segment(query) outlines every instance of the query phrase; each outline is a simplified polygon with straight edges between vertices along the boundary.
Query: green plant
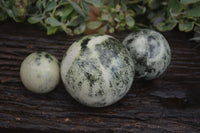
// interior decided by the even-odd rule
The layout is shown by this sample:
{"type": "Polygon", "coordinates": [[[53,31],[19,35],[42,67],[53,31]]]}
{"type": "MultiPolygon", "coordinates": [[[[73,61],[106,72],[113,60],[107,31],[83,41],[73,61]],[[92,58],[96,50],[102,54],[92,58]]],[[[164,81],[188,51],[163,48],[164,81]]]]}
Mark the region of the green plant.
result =
{"type": "MultiPolygon", "coordinates": [[[[191,40],[195,41],[200,42],[200,0],[136,0],[134,1],[129,1],[129,8],[133,9],[139,16],[146,16],[148,20],[151,23],[140,22],[136,21],[136,25],[143,26],[150,28],[154,28],[160,31],[170,31],[177,27],[180,31],[185,32],[195,31],[194,36],[191,40]]],[[[196,46],[200,46],[200,43],[199,45],[196,46]]],[[[146,18],[145,21],[147,21],[146,18]]]]}
{"type": "Polygon", "coordinates": [[[172,30],[177,26],[180,31],[188,32],[193,30],[194,28],[194,26],[200,26],[200,0],[189,0],[191,1],[185,0],[170,0],[166,1],[163,1],[160,6],[163,9],[161,9],[154,11],[152,9],[152,11],[148,16],[149,19],[155,28],[156,28],[160,31],[168,31],[172,30]]]}
{"type": "Polygon", "coordinates": [[[127,2],[126,0],[121,0],[117,1],[111,0],[112,1],[102,3],[103,6],[100,7],[100,15],[97,19],[96,21],[89,22],[87,26],[88,26],[89,29],[98,29],[99,34],[100,33],[104,33],[107,32],[112,33],[116,31],[114,30],[120,31],[128,29],[132,29],[135,25],[135,21],[133,17],[135,14],[135,12],[134,12],[126,6],[127,2]]]}
{"type": "Polygon", "coordinates": [[[40,24],[47,30],[47,34],[50,35],[55,33],[58,31],[64,31],[68,35],[74,35],[81,34],[90,29],[94,30],[100,33],[112,33],[116,31],[131,30],[136,29],[141,27],[150,28],[156,29],[160,31],[170,31],[177,27],[180,31],[187,32],[192,31],[199,32],[200,26],[200,0],[100,0],[102,1],[96,0],[0,0],[0,21],[4,21],[9,17],[18,22],[24,22],[28,21],[28,23],[33,24],[40,24]],[[98,8],[100,12],[97,17],[97,19],[92,21],[90,20],[91,12],[91,6],[98,8]]]}
{"type": "Polygon", "coordinates": [[[0,3],[0,20],[2,21],[7,19],[8,17],[8,16],[12,18],[17,22],[22,22],[24,21],[27,14],[28,0],[12,0],[4,1],[6,0],[1,0],[0,3]]]}
{"type": "Polygon", "coordinates": [[[4,0],[0,1],[0,9],[4,12],[1,12],[0,16],[0,20],[4,20],[7,18],[6,13],[17,22],[23,22],[25,17],[26,17],[28,22],[31,24],[35,24],[39,23],[40,24],[45,28],[47,29],[47,33],[48,35],[53,34],[58,30],[63,31],[67,34],[69,35],[80,34],[84,32],[86,28],[85,22],[90,19],[89,18],[89,13],[90,13],[88,5],[92,5],[94,3],[92,2],[87,2],[86,0],[82,0],[78,3],[70,0],[32,0],[34,1],[28,0],[11,0],[7,1],[4,0]],[[14,6],[18,3],[22,4],[18,6],[14,6]],[[25,6],[24,3],[28,3],[25,6]],[[19,10],[19,13],[17,12],[19,10]],[[16,12],[18,13],[17,15],[16,12]]]}

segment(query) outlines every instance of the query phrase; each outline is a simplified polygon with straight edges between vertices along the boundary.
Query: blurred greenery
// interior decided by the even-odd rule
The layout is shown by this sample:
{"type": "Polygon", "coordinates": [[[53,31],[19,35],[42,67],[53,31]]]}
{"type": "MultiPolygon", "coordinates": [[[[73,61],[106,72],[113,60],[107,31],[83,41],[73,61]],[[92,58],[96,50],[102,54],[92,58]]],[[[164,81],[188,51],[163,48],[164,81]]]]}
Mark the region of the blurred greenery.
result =
{"type": "Polygon", "coordinates": [[[48,35],[54,34],[58,31],[64,31],[68,35],[76,35],[81,34],[88,30],[94,30],[99,33],[112,33],[116,31],[131,30],[142,28],[150,28],[155,29],[159,31],[170,31],[176,28],[183,32],[187,32],[194,31],[196,35],[192,40],[199,41],[199,34],[196,34],[200,32],[200,0],[0,0],[0,22],[10,18],[17,22],[27,22],[31,24],[39,24],[43,26],[47,31],[48,35]],[[90,20],[91,14],[91,5],[100,11],[95,20],[90,20]]]}

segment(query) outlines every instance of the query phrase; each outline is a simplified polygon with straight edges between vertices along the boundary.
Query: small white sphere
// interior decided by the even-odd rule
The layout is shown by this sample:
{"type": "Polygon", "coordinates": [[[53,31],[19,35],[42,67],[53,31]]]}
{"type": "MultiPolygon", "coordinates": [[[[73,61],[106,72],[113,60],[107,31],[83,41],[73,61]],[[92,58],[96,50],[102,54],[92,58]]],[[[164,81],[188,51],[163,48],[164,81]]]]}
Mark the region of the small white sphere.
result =
{"type": "Polygon", "coordinates": [[[53,90],[59,82],[60,78],[59,62],[58,61],[54,56],[46,52],[35,52],[26,57],[24,61],[22,62],[20,70],[20,76],[23,83],[26,88],[31,91],[37,93],[47,93],[53,90]]]}
{"type": "Polygon", "coordinates": [[[149,80],[154,79],[158,77],[162,74],[164,73],[170,63],[171,59],[171,51],[169,45],[167,41],[163,35],[155,31],[147,29],[142,29],[134,32],[130,34],[124,39],[123,43],[127,48],[128,52],[129,51],[135,65],[135,78],[137,78],[141,79],[141,78],[149,80]]]}
{"type": "Polygon", "coordinates": [[[132,84],[134,76],[134,65],[127,51],[125,46],[116,39],[108,35],[88,35],[77,41],[73,43],[67,51],[63,58],[61,65],[61,77],[66,89],[72,97],[82,104],[93,107],[102,107],[110,105],[115,103],[125,96],[129,90],[132,84]]]}

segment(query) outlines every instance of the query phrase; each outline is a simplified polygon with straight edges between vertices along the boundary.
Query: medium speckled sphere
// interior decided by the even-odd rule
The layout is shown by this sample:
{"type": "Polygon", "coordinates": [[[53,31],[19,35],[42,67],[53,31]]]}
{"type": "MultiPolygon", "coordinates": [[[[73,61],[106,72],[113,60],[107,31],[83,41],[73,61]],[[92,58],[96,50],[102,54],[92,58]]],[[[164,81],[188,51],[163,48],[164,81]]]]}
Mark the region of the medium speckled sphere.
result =
{"type": "Polygon", "coordinates": [[[121,99],[129,90],[132,84],[134,76],[134,65],[125,46],[116,39],[108,35],[88,35],[77,41],[72,44],[65,54],[62,61],[61,66],[61,77],[65,87],[71,96],[79,102],[85,105],[93,107],[102,107],[107,106],[113,104],[121,99]]]}
{"type": "Polygon", "coordinates": [[[25,58],[21,65],[20,72],[20,76],[23,83],[26,88],[31,91],[37,93],[46,93],[52,91],[56,86],[59,82],[60,78],[60,69],[58,60],[52,55],[46,52],[36,52],[31,54],[25,58]]]}
{"type": "Polygon", "coordinates": [[[171,51],[169,45],[167,41],[163,35],[155,31],[147,29],[142,29],[134,32],[130,34],[124,39],[123,43],[127,48],[128,52],[129,51],[135,65],[135,78],[141,79],[145,79],[149,80],[154,79],[158,77],[162,74],[164,73],[170,63],[171,59],[171,51]]]}

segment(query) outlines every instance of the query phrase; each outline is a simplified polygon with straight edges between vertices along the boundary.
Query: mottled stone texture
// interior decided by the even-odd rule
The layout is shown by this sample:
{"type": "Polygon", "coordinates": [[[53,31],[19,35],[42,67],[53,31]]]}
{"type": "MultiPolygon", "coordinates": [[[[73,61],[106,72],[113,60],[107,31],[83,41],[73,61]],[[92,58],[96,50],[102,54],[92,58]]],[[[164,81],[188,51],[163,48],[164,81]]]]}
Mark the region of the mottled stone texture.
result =
{"type": "Polygon", "coordinates": [[[96,107],[101,107],[110,105],[116,102],[126,95],[131,86],[134,76],[134,66],[132,60],[128,54],[128,52],[124,46],[116,39],[110,36],[106,35],[89,35],[73,43],[66,53],[62,61],[61,68],[61,76],[66,89],[72,96],[74,98],[81,103],[89,106],[96,107]]]}
{"type": "Polygon", "coordinates": [[[58,60],[52,55],[46,52],[34,52],[25,58],[21,65],[20,72],[20,76],[23,83],[26,88],[31,91],[37,93],[46,93],[52,91],[56,86],[59,82],[60,78],[60,69],[58,60]]]}
{"type": "Polygon", "coordinates": [[[142,78],[150,80],[150,79],[154,79],[158,77],[162,74],[164,73],[170,63],[171,59],[171,51],[168,43],[164,36],[157,32],[152,30],[145,29],[141,29],[134,32],[130,34],[124,39],[123,43],[127,48],[133,60],[136,67],[135,71],[135,77],[138,78],[142,78]]]}

